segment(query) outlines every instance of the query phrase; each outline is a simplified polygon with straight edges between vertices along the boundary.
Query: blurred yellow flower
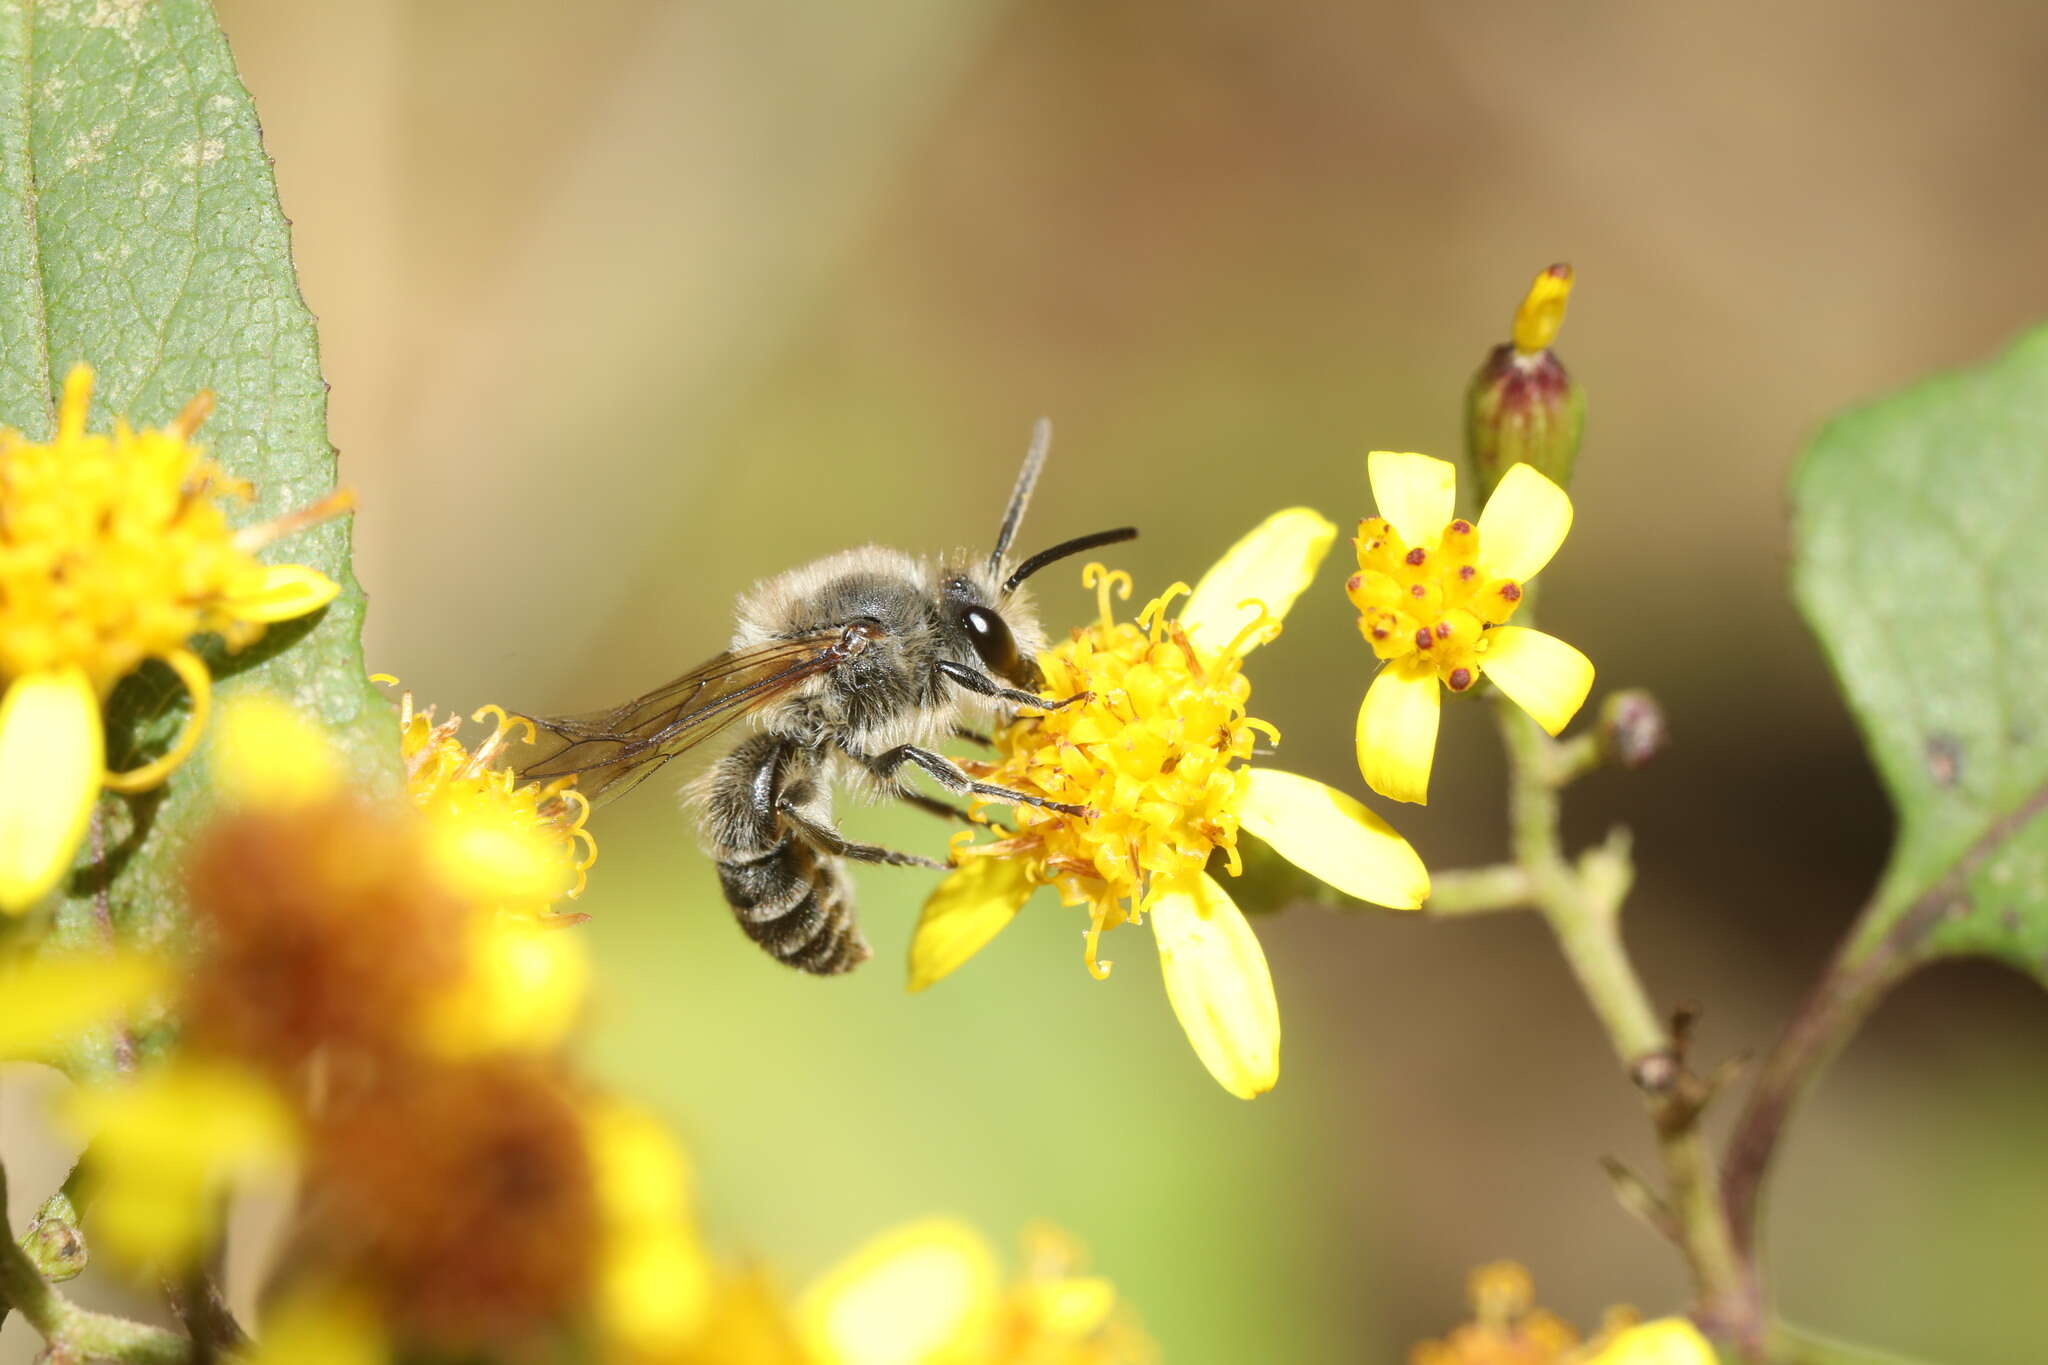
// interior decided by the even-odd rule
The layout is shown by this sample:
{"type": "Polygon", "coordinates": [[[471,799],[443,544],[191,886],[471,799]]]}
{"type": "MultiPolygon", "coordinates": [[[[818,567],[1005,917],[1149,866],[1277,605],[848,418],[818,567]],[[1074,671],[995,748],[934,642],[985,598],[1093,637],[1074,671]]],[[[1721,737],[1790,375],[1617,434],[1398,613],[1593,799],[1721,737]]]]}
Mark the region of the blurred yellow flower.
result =
{"type": "Polygon", "coordinates": [[[1456,467],[1425,455],[1376,451],[1368,459],[1369,479],[1380,515],[1362,521],[1356,541],[1359,569],[1347,582],[1347,594],[1360,612],[1358,628],[1384,665],[1365,696],[1356,727],[1357,762],[1369,787],[1390,799],[1425,803],[1438,726],[1441,686],[1461,693],[1486,677],[1554,736],[1576,715],[1591,687],[1594,667],[1579,650],[1539,630],[1505,625],[1523,598],[1524,584],[1549,562],[1570,529],[1573,508],[1565,491],[1526,463],[1507,470],[1476,524],[1454,516],[1456,467]]]}
{"type": "Polygon", "coordinates": [[[796,1309],[800,1340],[812,1365],[1142,1365],[1157,1358],[1152,1342],[1118,1310],[1114,1287],[1105,1279],[1074,1274],[1077,1249],[1056,1231],[1040,1230],[1033,1235],[1023,1275],[1005,1288],[992,1252],[978,1231],[953,1219],[929,1219],[880,1235],[823,1277],[803,1297],[796,1309]]]}
{"type": "Polygon", "coordinates": [[[78,1089],[63,1099],[60,1115],[89,1146],[88,1169],[91,1191],[88,1218],[95,1242],[131,1264],[173,1270],[191,1264],[214,1239],[228,1188],[241,1181],[283,1178],[291,1169],[298,1146],[295,1122],[281,1097],[255,1073],[224,1062],[182,1060],[159,1066],[128,1082],[78,1089]]]}
{"type": "Polygon", "coordinates": [[[54,440],[43,444],[0,429],[0,655],[0,911],[17,913],[46,894],[69,866],[101,789],[131,792],[157,785],[192,752],[206,721],[212,687],[207,667],[188,644],[195,634],[216,633],[234,650],[254,640],[268,624],[304,615],[325,605],[340,591],[333,581],[306,566],[261,564],[252,552],[274,539],[346,508],[341,496],[269,523],[230,531],[222,501],[248,499],[249,486],[224,474],[191,440],[211,405],[202,393],[167,428],[135,431],[119,420],[111,436],[85,432],[94,373],[81,364],[66,378],[54,440]],[[153,658],[168,666],[190,693],[192,711],[166,753],[136,769],[107,773],[101,706],[120,680],[153,658]]]}
{"type": "Polygon", "coordinates": [[[432,708],[416,710],[410,692],[400,699],[401,750],[414,803],[438,823],[451,866],[462,879],[488,878],[478,889],[498,899],[506,912],[539,918],[558,900],[580,895],[597,855],[595,840],[586,825],[590,807],[569,777],[543,783],[519,783],[511,768],[498,763],[523,730],[528,744],[535,738],[531,721],[508,716],[499,706],[485,706],[471,717],[478,724],[494,719],[494,731],[472,751],[459,739],[460,716],[436,723],[432,708]]]}
{"type": "Polygon", "coordinates": [[[1718,1356],[1706,1339],[1689,1320],[1674,1317],[1655,1320],[1619,1332],[1604,1346],[1585,1358],[1583,1365],[1716,1365],[1718,1356]]]}
{"type": "Polygon", "coordinates": [[[203,835],[191,864],[195,911],[213,929],[197,964],[192,1000],[195,1032],[217,1047],[294,1066],[324,1048],[388,1056],[420,1050],[445,1058],[554,1048],[578,1022],[589,988],[590,966],[582,937],[564,931],[581,918],[550,913],[555,897],[575,894],[592,854],[583,801],[561,784],[520,786],[492,761],[503,751],[504,725],[472,754],[454,734],[460,723],[437,725],[405,699],[400,713],[411,800],[376,803],[347,790],[339,759],[318,729],[274,698],[248,697],[229,707],[211,754],[215,784],[231,811],[203,835]]]}
{"type": "Polygon", "coordinates": [[[463,981],[435,1001],[426,1024],[432,1044],[448,1054],[509,1049],[543,1050],[561,1040],[579,1019],[591,972],[582,938],[561,931],[581,918],[552,913],[555,901],[580,895],[596,856],[596,842],[586,826],[590,807],[569,778],[522,784],[500,760],[523,728],[530,743],[532,724],[489,705],[474,713],[474,722],[496,721],[492,732],[472,751],[460,739],[461,717],[436,722],[432,708],[419,710],[408,691],[400,699],[401,748],[412,801],[427,819],[433,856],[449,882],[475,902],[463,981]]]}
{"type": "Polygon", "coordinates": [[[978,845],[956,839],[957,870],[928,899],[911,948],[911,989],[921,989],[951,972],[1007,925],[1037,885],[1056,885],[1066,905],[1088,907],[1087,962],[1096,977],[1108,974],[1096,951],[1102,931],[1151,915],[1170,1000],[1198,1056],[1227,1091],[1248,1099],[1271,1088],[1278,1076],[1280,1025],[1271,977],[1255,935],[1223,886],[1206,869],[1217,854],[1233,877],[1242,869],[1236,844],[1240,829],[1256,835],[1290,861],[1349,895],[1394,908],[1416,908],[1428,894],[1428,874],[1408,843],[1353,798],[1308,777],[1249,765],[1260,736],[1277,743],[1278,731],[1248,714],[1244,656],[1273,637],[1334,539],[1335,527],[1307,508],[1274,514],[1226,553],[1195,588],[1177,619],[1168,608],[1187,588],[1177,584],[1145,607],[1134,624],[1116,622],[1109,599],[1113,583],[1128,597],[1130,578],[1090,565],[1083,578],[1098,589],[1099,620],[1040,657],[1050,694],[1090,699],[1018,720],[997,737],[998,760],[969,766],[990,782],[1090,810],[1086,817],[1018,805],[998,840],[978,845]]]}
{"type": "Polygon", "coordinates": [[[712,1305],[713,1269],[698,1232],[687,1160],[666,1129],[652,1115],[615,1101],[600,1101],[586,1113],[585,1123],[596,1187],[602,1242],[597,1280],[597,1320],[606,1337],[629,1360],[675,1357],[706,1333],[712,1305]]]}
{"type": "Polygon", "coordinates": [[[133,954],[51,953],[32,959],[14,959],[0,965],[0,1060],[41,1060],[82,1031],[132,1012],[169,984],[169,973],[162,961],[133,954]]]}
{"type": "Polygon", "coordinates": [[[1477,1267],[1468,1278],[1467,1291],[1475,1320],[1457,1327],[1441,1339],[1421,1342],[1410,1351],[1409,1365],[1712,1365],[1714,1357],[1640,1355],[1614,1356],[1608,1353],[1631,1339],[1654,1344],[1663,1338],[1655,1329],[1675,1319],[1637,1327],[1635,1312],[1625,1307],[1609,1308],[1597,1336],[1584,1342],[1568,1322],[1534,1303],[1533,1282],[1528,1271],[1517,1262],[1501,1261],[1477,1267]]]}
{"type": "Polygon", "coordinates": [[[266,1308],[254,1344],[229,1358],[239,1365],[383,1365],[390,1357],[390,1349],[375,1302],[365,1294],[329,1286],[295,1287],[266,1308]]]}

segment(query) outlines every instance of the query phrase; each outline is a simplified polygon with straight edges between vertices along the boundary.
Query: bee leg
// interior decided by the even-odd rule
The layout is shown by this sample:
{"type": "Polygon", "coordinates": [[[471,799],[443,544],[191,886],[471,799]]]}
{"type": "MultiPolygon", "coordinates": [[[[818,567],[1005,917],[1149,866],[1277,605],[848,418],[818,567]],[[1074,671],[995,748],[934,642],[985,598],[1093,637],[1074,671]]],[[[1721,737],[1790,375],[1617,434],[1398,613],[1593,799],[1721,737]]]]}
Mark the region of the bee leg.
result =
{"type": "Polygon", "coordinates": [[[945,870],[950,864],[920,855],[892,850],[880,846],[849,841],[834,827],[809,816],[788,801],[778,801],[777,809],[783,820],[804,840],[825,852],[855,861],[896,866],[914,866],[945,870]]]}
{"type": "Polygon", "coordinates": [[[978,695],[1044,711],[1060,710],[1070,705],[1092,699],[1093,693],[1081,692],[1056,701],[1037,694],[1003,686],[993,679],[969,667],[950,660],[941,660],[935,666],[936,670],[954,683],[978,695]]]}
{"type": "Polygon", "coordinates": [[[974,795],[1001,802],[1029,805],[1075,816],[1089,816],[1093,814],[1088,808],[1054,801],[1047,798],[976,780],[944,756],[906,743],[863,761],[876,776],[887,780],[906,762],[914,763],[947,790],[959,795],[974,795]]]}
{"type": "Polygon", "coordinates": [[[955,726],[951,731],[952,738],[985,747],[993,747],[995,740],[989,735],[966,726],[955,726]]]}
{"type": "Polygon", "coordinates": [[[978,826],[980,822],[974,821],[964,809],[917,792],[898,789],[892,795],[915,808],[945,819],[971,825],[978,826]]]}

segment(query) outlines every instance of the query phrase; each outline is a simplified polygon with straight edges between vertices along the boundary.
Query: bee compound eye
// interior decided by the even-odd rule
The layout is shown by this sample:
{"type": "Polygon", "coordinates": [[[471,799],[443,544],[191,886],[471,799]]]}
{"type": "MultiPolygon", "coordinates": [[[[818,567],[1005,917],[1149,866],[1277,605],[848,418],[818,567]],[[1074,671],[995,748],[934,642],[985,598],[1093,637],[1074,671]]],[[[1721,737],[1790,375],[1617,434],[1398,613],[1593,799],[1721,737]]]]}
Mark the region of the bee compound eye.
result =
{"type": "Polygon", "coordinates": [[[1007,677],[1015,672],[1018,661],[1018,648],[1013,635],[999,614],[980,606],[967,606],[962,613],[962,622],[977,654],[991,672],[1007,677]]]}

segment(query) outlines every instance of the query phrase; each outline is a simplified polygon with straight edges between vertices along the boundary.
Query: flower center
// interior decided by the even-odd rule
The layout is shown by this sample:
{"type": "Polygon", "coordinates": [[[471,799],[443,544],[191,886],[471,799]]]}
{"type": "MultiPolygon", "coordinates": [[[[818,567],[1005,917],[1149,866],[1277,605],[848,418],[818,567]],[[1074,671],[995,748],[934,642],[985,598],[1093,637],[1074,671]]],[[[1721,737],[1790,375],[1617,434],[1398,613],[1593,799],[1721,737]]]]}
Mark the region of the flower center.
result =
{"type": "Polygon", "coordinates": [[[35,444],[10,431],[0,431],[0,675],[18,677],[55,668],[81,666],[101,693],[149,657],[170,654],[198,631],[219,631],[231,646],[248,642],[262,627],[221,612],[213,605],[262,566],[236,542],[219,500],[247,500],[248,485],[227,476],[189,441],[209,406],[198,399],[166,428],[135,432],[121,422],[111,435],[85,433],[91,376],[82,370],[66,383],[55,441],[35,444]]]}
{"type": "Polygon", "coordinates": [[[1452,691],[1464,691],[1478,679],[1488,629],[1510,619],[1524,593],[1520,582],[1487,574],[1480,559],[1479,531],[1464,518],[1450,521],[1434,545],[1408,545],[1384,517],[1362,519],[1355,542],[1360,568],[1347,582],[1347,593],[1360,612],[1359,629],[1378,657],[1415,670],[1432,670],[1452,691]]]}
{"type": "Polygon", "coordinates": [[[1232,766],[1250,757],[1258,734],[1278,740],[1278,732],[1245,711],[1251,686],[1240,670],[1244,650],[1277,632],[1277,622],[1263,614],[1214,657],[1202,658],[1167,607],[1188,588],[1178,583],[1146,606],[1134,623],[1115,622],[1109,603],[1113,584],[1128,597],[1130,577],[1089,565],[1083,581],[1099,590],[1100,619],[1040,657],[1049,695],[1093,694],[1084,702],[1021,718],[998,735],[996,761],[966,765],[988,781],[1093,811],[1093,817],[1077,817],[1029,806],[1012,807],[1016,833],[988,845],[955,841],[959,856],[1013,856],[1027,859],[1034,879],[1059,887],[1064,904],[1090,907],[1089,964],[1099,977],[1108,967],[1096,961],[1095,944],[1101,930],[1141,917],[1159,880],[1201,870],[1214,850],[1224,850],[1234,876],[1240,864],[1235,847],[1245,770],[1232,766]]]}

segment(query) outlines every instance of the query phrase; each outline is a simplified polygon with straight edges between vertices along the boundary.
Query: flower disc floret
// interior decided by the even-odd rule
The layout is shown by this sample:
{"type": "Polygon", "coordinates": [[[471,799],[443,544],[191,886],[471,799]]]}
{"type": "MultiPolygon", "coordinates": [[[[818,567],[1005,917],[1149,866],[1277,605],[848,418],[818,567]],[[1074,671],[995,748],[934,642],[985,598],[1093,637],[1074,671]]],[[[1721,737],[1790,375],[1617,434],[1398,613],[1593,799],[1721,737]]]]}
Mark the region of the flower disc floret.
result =
{"type": "Polygon", "coordinates": [[[1068,905],[1090,908],[1089,961],[1098,977],[1106,972],[1094,955],[1099,932],[1141,915],[1174,879],[1202,871],[1214,851],[1222,850],[1233,876],[1242,868],[1236,845],[1250,770],[1237,765],[1249,759],[1260,736],[1277,743],[1279,732],[1246,711],[1251,685],[1242,673],[1243,651],[1278,632],[1278,623],[1263,612],[1224,648],[1202,661],[1182,624],[1168,616],[1170,603],[1190,590],[1180,583],[1146,605],[1135,623],[1115,622],[1108,603],[1113,583],[1129,592],[1129,576],[1090,566],[1088,577],[1099,589],[1102,618],[1041,658],[1048,689],[1056,697],[1085,692],[1088,700],[1021,720],[999,739],[1005,755],[985,770],[985,780],[1093,811],[1085,820],[1031,805],[1015,807],[1016,840],[1038,845],[1031,855],[1068,905]]]}

